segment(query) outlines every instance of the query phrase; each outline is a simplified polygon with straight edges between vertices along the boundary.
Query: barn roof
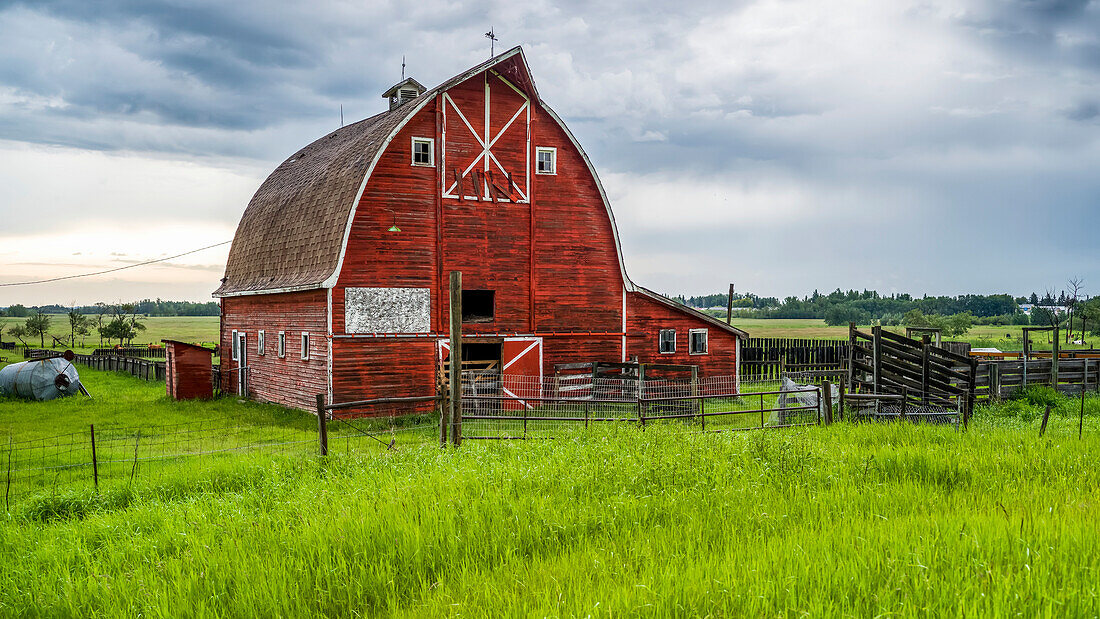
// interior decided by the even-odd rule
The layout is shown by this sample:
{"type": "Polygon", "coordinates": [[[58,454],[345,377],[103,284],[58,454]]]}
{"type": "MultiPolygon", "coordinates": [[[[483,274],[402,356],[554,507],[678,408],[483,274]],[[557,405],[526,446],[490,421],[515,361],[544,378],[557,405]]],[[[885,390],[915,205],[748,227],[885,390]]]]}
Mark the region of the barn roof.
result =
{"type": "MultiPolygon", "coordinates": [[[[385,148],[394,133],[432,97],[480,72],[518,56],[525,67],[520,48],[515,47],[436,86],[409,103],[341,128],[315,141],[292,155],[272,172],[252,198],[243,215],[232,243],[222,284],[214,293],[215,298],[263,292],[285,292],[325,287],[337,273],[347,227],[362,185],[375,161],[385,148]]],[[[537,97],[526,71],[512,62],[502,74],[517,77],[516,82],[537,97]]]]}

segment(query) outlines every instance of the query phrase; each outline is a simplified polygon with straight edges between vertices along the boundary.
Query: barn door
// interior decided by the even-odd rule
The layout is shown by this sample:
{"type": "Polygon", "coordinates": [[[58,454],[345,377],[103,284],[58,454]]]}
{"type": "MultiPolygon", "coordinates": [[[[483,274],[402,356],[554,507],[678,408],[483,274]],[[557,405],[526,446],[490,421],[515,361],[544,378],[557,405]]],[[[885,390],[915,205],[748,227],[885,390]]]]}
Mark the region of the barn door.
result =
{"type": "Polygon", "coordinates": [[[522,398],[537,398],[542,396],[542,337],[515,337],[504,339],[502,346],[502,390],[504,395],[510,398],[518,398],[518,400],[504,400],[504,407],[509,410],[517,410],[524,407],[532,408],[539,402],[528,402],[522,398]]]}

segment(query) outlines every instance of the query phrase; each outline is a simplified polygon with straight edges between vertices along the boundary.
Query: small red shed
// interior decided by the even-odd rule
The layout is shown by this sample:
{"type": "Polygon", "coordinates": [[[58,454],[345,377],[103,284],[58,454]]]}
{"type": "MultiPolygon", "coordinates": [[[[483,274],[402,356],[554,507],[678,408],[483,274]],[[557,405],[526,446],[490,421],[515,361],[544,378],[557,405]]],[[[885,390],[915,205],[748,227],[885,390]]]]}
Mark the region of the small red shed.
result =
{"type": "Polygon", "coordinates": [[[172,340],[162,340],[166,345],[166,385],[167,395],[174,399],[209,399],[213,396],[212,375],[212,360],[213,350],[189,343],[172,340]]]}

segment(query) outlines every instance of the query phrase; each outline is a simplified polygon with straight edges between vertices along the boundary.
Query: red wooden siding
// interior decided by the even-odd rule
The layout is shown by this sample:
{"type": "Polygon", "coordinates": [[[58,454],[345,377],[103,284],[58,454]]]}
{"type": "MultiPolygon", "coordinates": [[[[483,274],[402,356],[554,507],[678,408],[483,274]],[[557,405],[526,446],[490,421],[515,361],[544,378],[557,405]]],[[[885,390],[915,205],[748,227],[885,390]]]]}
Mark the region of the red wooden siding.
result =
{"type": "Polygon", "coordinates": [[[237,393],[237,362],[233,361],[231,337],[233,329],[247,332],[247,362],[251,369],[249,376],[250,396],[258,400],[309,410],[315,407],[315,395],[328,392],[327,290],[316,290],[303,292],[224,298],[222,304],[221,359],[223,392],[237,393]],[[301,359],[301,332],[310,332],[309,360],[301,359]],[[279,330],[286,334],[285,358],[279,358],[277,352],[279,330]],[[258,354],[258,332],[261,328],[266,333],[265,354],[258,354]]]}
{"type": "Polygon", "coordinates": [[[699,365],[701,373],[706,376],[736,374],[736,335],[706,321],[669,307],[638,293],[630,293],[627,300],[628,314],[628,356],[637,356],[639,361],[645,363],[685,364],[699,365]],[[708,330],[708,354],[689,355],[689,330],[704,327],[708,330]],[[676,329],[676,352],[672,354],[659,353],[659,332],[663,329],[676,329]]]}
{"type": "Polygon", "coordinates": [[[209,399],[213,396],[212,379],[212,351],[179,342],[166,342],[166,394],[173,399],[209,399]]]}

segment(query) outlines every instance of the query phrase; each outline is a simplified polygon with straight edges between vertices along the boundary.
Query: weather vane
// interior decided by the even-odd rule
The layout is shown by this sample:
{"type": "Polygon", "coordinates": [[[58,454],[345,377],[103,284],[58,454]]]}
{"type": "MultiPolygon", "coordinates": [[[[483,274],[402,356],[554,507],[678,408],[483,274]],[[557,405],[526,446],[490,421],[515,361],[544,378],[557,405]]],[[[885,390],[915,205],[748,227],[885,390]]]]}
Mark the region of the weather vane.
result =
{"type": "Polygon", "coordinates": [[[484,34],[486,38],[490,39],[491,43],[491,53],[490,57],[493,57],[495,54],[495,42],[498,40],[492,28],[492,26],[489,31],[484,34]]]}

